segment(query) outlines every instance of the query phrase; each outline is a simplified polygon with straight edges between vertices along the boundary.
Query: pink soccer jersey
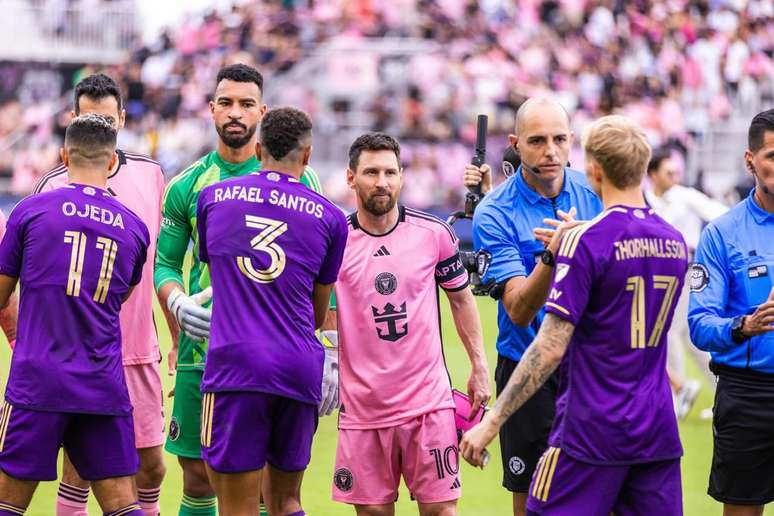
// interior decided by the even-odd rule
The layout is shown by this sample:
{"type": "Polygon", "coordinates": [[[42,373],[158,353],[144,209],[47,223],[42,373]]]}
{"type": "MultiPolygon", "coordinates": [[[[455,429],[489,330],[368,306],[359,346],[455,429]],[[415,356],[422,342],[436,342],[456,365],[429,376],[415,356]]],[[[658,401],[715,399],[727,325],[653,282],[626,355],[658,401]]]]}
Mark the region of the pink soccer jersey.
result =
{"type": "Polygon", "coordinates": [[[342,404],[338,426],[343,429],[369,429],[395,426],[419,415],[436,410],[454,407],[449,377],[444,361],[440,325],[438,286],[451,291],[468,287],[468,276],[460,261],[457,238],[452,229],[434,216],[408,208],[400,207],[399,223],[385,235],[371,235],[359,226],[356,214],[349,215],[349,232],[343,262],[336,285],[340,355],[340,389],[342,404]]]}
{"type": "MultiPolygon", "coordinates": [[[[109,177],[107,182],[108,190],[116,196],[119,201],[135,213],[147,225],[150,235],[150,243],[141,281],[128,301],[123,305],[120,316],[124,365],[135,365],[155,362],[160,359],[159,345],[153,318],[153,267],[161,217],[161,203],[164,187],[164,178],[160,165],[149,157],[118,150],[119,166],[109,177]]],[[[56,189],[68,183],[67,168],[61,165],[42,177],[33,190],[33,194],[56,189]]]]}

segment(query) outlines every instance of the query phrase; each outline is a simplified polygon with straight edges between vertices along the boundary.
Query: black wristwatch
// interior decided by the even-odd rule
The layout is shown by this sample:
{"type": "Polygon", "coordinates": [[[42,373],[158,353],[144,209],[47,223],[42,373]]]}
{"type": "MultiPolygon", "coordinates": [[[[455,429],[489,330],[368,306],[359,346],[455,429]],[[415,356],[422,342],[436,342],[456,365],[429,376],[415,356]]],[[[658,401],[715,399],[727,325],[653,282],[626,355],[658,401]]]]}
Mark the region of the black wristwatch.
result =
{"type": "Polygon", "coordinates": [[[550,267],[554,267],[556,262],[553,252],[549,249],[545,249],[540,255],[540,259],[543,264],[550,267]]]}
{"type": "Polygon", "coordinates": [[[744,342],[750,338],[750,337],[744,334],[742,330],[746,316],[738,316],[732,319],[731,334],[732,339],[735,343],[740,344],[744,342]]]}

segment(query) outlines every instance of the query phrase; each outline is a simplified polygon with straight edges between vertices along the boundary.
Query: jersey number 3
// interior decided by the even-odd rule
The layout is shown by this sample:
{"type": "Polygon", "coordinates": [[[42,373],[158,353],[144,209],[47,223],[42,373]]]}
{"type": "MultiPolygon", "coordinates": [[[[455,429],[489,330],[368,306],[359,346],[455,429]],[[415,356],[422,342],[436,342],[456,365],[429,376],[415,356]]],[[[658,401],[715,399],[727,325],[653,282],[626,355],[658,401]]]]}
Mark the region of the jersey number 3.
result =
{"type": "Polygon", "coordinates": [[[260,233],[251,240],[251,249],[267,253],[271,261],[268,267],[264,269],[255,269],[250,257],[237,257],[237,264],[241,272],[250,279],[259,283],[270,283],[279,277],[284,270],[286,263],[286,256],[284,250],[274,241],[280,236],[286,232],[288,227],[286,222],[257,216],[245,215],[246,227],[260,229],[260,233]]]}
{"type": "Polygon", "coordinates": [[[656,321],[649,339],[646,336],[646,317],[645,310],[646,306],[645,285],[645,279],[641,276],[634,276],[627,278],[626,290],[633,292],[631,311],[631,346],[634,350],[657,346],[663,332],[666,321],[678,284],[678,278],[673,276],[659,275],[653,275],[653,289],[666,291],[659,310],[656,321]]]}
{"type": "MultiPolygon", "coordinates": [[[[81,282],[87,242],[87,237],[84,233],[75,231],[64,231],[64,242],[71,245],[70,263],[66,289],[66,295],[76,297],[80,295],[81,282]]],[[[93,298],[97,303],[104,303],[108,294],[118,247],[117,242],[105,237],[98,237],[96,247],[103,251],[99,280],[93,298]]]]}

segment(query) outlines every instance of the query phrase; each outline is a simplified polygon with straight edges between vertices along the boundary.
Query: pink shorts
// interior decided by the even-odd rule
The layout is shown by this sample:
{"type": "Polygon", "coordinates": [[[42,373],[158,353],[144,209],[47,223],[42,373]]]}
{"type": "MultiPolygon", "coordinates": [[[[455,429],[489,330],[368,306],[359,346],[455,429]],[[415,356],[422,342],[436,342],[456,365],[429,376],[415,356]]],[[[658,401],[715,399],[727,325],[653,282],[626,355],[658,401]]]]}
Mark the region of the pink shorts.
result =
{"type": "Polygon", "coordinates": [[[136,448],[148,448],[163,445],[165,437],[164,433],[165,427],[163,409],[163,392],[158,362],[124,366],[125,376],[131,403],[133,407],[133,413],[136,448]]]}
{"type": "Polygon", "coordinates": [[[363,430],[341,429],[339,435],[333,484],[333,500],[346,503],[364,505],[389,504],[396,501],[401,474],[413,498],[422,503],[436,503],[459,499],[461,492],[458,447],[453,409],[444,409],[425,414],[393,427],[363,430]]]}

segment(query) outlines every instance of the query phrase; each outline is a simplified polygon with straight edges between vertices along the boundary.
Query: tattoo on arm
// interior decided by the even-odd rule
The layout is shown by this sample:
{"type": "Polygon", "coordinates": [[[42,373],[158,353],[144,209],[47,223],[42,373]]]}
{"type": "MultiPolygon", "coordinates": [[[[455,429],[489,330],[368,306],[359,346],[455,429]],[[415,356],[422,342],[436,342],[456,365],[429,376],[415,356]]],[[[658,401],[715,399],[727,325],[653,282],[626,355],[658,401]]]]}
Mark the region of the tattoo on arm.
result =
{"type": "Polygon", "coordinates": [[[573,324],[553,314],[547,314],[535,339],[528,348],[509,380],[503,392],[497,398],[493,412],[501,416],[503,421],[524,404],[545,382],[558,366],[567,348],[574,330],[573,324]]]}

